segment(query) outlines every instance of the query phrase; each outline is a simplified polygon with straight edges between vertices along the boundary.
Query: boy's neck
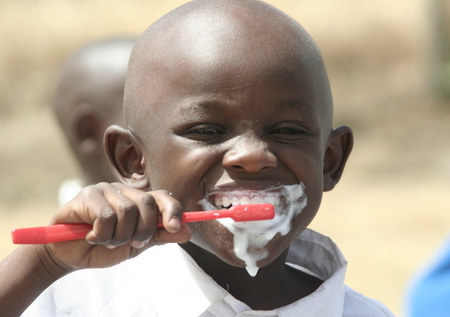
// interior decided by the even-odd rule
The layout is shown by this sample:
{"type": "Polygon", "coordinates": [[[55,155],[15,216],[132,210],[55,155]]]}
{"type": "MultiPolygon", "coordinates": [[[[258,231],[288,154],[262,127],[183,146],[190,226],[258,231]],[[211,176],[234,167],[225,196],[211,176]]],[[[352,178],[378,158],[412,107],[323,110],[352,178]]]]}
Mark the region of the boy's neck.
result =
{"type": "Polygon", "coordinates": [[[198,265],[222,287],[228,291],[232,296],[245,303],[255,310],[270,310],[287,305],[314,292],[322,282],[317,278],[290,267],[285,264],[288,249],[268,266],[260,269],[255,277],[251,277],[247,272],[245,268],[231,266],[221,260],[217,257],[205,250],[189,242],[180,246],[195,260],[198,265]]]}

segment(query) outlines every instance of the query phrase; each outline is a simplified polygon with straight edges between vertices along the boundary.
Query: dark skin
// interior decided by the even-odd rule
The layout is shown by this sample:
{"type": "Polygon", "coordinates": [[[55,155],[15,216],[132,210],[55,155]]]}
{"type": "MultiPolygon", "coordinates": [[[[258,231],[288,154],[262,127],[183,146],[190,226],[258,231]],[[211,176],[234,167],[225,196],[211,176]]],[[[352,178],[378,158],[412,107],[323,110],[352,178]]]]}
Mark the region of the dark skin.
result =
{"type": "MultiPolygon", "coordinates": [[[[160,26],[170,34],[170,38],[154,38],[151,30],[146,34],[147,38],[140,42],[132,59],[140,68],[131,66],[130,73],[134,82],[145,83],[138,87],[128,86],[133,95],[125,97],[125,107],[163,120],[136,120],[128,116],[128,124],[133,135],[111,129],[110,136],[122,133],[123,141],[139,147],[136,163],[140,175],[154,188],[166,188],[177,198],[186,210],[198,210],[198,201],[210,192],[260,188],[283,184],[305,183],[308,205],[293,222],[291,231],[285,236],[277,235],[266,247],[270,254],[257,263],[263,269],[252,279],[243,268],[244,263],[234,255],[232,235],[216,222],[191,224],[192,240],[183,247],[209,275],[223,287],[255,309],[268,309],[284,305],[313,292],[320,284],[319,280],[305,274],[292,271],[285,266],[286,251],[290,241],[306,228],[319,208],[323,190],[330,190],[337,182],[351,148],[351,131],[346,127],[331,130],[332,103],[325,71],[317,50],[310,42],[310,38],[298,25],[287,21],[276,13],[267,18],[275,27],[265,24],[264,33],[260,33],[260,16],[256,11],[243,19],[240,15],[248,13],[237,5],[224,14],[206,10],[210,15],[174,16],[160,26]],[[147,95],[148,87],[157,87],[147,95]],[[146,151],[152,147],[159,151],[146,151]],[[179,25],[173,22],[182,19],[179,25]],[[213,37],[213,41],[204,40],[213,37]],[[283,29],[282,37],[279,28],[283,29]]],[[[123,170],[125,165],[118,162],[119,169],[123,170]]]]}
{"type": "MultiPolygon", "coordinates": [[[[171,13],[148,29],[137,43],[131,58],[126,88],[124,105],[128,129],[115,126],[108,128],[105,137],[105,149],[121,183],[95,185],[83,190],[77,198],[58,212],[52,222],[86,222],[95,225],[85,240],[19,249],[0,268],[0,299],[10,299],[20,291],[30,299],[43,290],[44,285],[71,271],[86,267],[108,267],[136,255],[154,244],[178,242],[217,283],[254,309],[272,309],[288,304],[313,292],[322,282],[318,279],[290,268],[284,263],[290,242],[309,225],[319,208],[323,191],[331,190],[339,180],[352,146],[352,133],[348,127],[332,128],[332,101],[326,73],[318,51],[307,33],[297,24],[276,10],[260,2],[232,1],[197,1],[171,13]],[[250,277],[245,270],[245,263],[235,255],[232,234],[216,220],[183,226],[179,220],[182,211],[199,210],[199,201],[213,192],[231,193],[242,190],[262,190],[274,186],[295,184],[304,183],[308,203],[301,213],[291,220],[291,230],[285,235],[277,234],[264,247],[268,255],[257,263],[260,269],[256,277],[250,277]],[[27,279],[33,268],[44,273],[40,283],[29,283],[27,279]],[[10,263],[22,262],[37,263],[17,274],[10,263]],[[163,219],[164,229],[155,229],[159,213],[163,219]],[[35,253],[44,261],[36,261],[35,253]]],[[[19,311],[28,305],[24,300],[0,312],[19,311]]]]}

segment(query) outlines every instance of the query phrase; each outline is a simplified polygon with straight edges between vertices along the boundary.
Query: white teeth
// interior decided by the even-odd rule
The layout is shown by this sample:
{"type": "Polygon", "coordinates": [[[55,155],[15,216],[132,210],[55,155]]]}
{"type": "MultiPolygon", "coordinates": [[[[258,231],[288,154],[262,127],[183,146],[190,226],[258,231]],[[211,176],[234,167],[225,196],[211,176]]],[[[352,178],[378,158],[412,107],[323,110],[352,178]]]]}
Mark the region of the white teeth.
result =
{"type": "Polygon", "coordinates": [[[227,197],[223,197],[222,199],[221,206],[226,207],[230,206],[231,204],[231,202],[229,198],[227,197]]]}
{"type": "Polygon", "coordinates": [[[240,201],[240,204],[249,204],[250,202],[250,200],[248,196],[244,196],[240,201]]]}
{"type": "Polygon", "coordinates": [[[250,199],[249,203],[252,204],[256,204],[263,203],[262,199],[259,197],[254,197],[250,199]]]}
{"type": "Polygon", "coordinates": [[[279,205],[280,199],[279,194],[261,193],[252,192],[248,193],[244,193],[233,193],[229,195],[217,195],[214,199],[214,205],[218,208],[230,208],[231,206],[247,204],[252,204],[271,203],[275,205],[279,205]]]}

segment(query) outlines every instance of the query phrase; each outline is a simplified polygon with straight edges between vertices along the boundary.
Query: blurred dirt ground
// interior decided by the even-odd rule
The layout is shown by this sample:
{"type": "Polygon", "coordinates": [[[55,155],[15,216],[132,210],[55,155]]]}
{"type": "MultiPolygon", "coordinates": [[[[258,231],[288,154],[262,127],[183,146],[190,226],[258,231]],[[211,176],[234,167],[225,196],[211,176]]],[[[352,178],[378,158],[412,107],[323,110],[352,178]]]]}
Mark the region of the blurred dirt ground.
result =
{"type": "MultiPolygon", "coordinates": [[[[416,0],[379,1],[359,0],[326,1],[322,0],[271,0],[272,4],[293,16],[308,29],[320,46],[328,68],[336,106],[336,124],[350,125],[355,131],[355,147],[342,180],[335,190],[325,194],[322,208],[311,227],[333,237],[349,260],[347,283],[352,287],[383,302],[398,315],[402,317],[404,292],[413,273],[422,266],[448,233],[450,226],[450,150],[448,138],[450,134],[450,104],[433,96],[430,89],[431,58],[432,54],[430,23],[434,18],[430,15],[429,2],[416,0]]],[[[0,138],[1,146],[0,159],[0,256],[4,256],[14,248],[10,241],[9,231],[16,227],[46,224],[56,208],[56,193],[61,180],[76,175],[77,171],[49,109],[58,69],[67,55],[87,41],[110,35],[139,34],[154,20],[183,1],[158,0],[117,2],[102,0],[57,1],[42,0],[38,1],[0,1],[0,11],[4,12],[0,27],[0,138]]]]}

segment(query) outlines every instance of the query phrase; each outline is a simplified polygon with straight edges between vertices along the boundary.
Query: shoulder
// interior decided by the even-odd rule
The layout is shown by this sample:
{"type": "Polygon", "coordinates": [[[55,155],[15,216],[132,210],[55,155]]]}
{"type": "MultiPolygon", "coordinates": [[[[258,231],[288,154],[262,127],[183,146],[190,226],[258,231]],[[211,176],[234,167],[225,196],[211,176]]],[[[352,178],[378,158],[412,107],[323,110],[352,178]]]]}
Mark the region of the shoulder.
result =
{"type": "Polygon", "coordinates": [[[343,316],[348,317],[393,317],[394,315],[380,302],[376,300],[367,297],[357,292],[346,286],[345,298],[344,307],[344,312],[343,316]]]}

